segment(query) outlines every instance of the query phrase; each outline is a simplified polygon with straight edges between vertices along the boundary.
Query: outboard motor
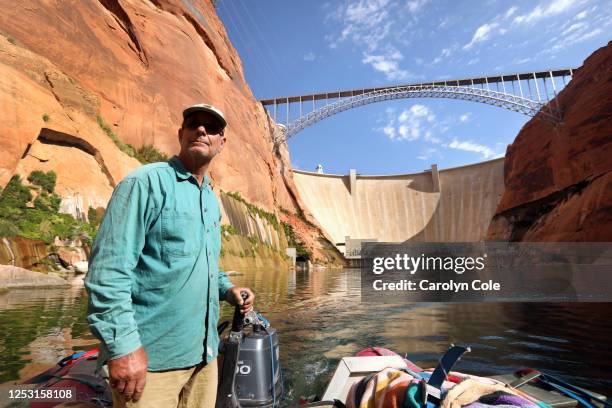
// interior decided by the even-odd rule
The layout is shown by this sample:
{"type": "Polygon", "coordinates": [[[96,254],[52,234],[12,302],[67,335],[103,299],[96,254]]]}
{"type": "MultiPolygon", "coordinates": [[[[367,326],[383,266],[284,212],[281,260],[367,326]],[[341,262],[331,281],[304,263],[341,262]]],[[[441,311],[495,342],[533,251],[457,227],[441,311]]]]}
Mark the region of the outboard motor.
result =
{"type": "MultiPolygon", "coordinates": [[[[223,356],[216,404],[216,408],[258,407],[273,408],[279,405],[282,394],[282,378],[279,360],[279,344],[276,330],[270,327],[268,321],[258,312],[252,311],[243,316],[236,306],[229,336],[222,342],[220,348],[223,356]]],[[[242,293],[244,299],[247,293],[242,293]]]]}

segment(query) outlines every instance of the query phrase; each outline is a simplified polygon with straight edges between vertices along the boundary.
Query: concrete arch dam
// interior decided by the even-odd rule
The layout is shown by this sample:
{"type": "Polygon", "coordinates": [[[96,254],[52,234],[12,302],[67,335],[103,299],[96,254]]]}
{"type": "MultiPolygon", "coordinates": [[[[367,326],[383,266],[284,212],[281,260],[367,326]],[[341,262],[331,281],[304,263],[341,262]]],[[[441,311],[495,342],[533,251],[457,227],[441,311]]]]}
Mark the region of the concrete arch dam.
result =
{"type": "Polygon", "coordinates": [[[325,230],[330,234],[339,250],[344,251],[345,241],[367,239],[375,239],[379,241],[398,242],[409,240],[421,242],[476,242],[484,239],[489,225],[504,190],[504,158],[438,171],[435,164],[430,171],[414,174],[379,176],[361,176],[352,169],[349,175],[331,175],[293,170],[294,179],[303,202],[325,230]]]}

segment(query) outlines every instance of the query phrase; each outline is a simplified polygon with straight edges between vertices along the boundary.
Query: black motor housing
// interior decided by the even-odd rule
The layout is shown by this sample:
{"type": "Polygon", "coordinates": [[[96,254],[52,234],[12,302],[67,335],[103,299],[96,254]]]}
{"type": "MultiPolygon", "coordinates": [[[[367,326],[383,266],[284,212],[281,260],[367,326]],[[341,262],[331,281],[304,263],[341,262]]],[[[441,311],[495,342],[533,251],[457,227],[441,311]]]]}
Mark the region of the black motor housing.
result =
{"type": "Polygon", "coordinates": [[[279,346],[278,337],[275,329],[254,327],[250,332],[245,331],[240,347],[236,370],[235,383],[235,393],[241,407],[274,407],[279,405],[282,392],[282,379],[279,358],[279,346]]]}

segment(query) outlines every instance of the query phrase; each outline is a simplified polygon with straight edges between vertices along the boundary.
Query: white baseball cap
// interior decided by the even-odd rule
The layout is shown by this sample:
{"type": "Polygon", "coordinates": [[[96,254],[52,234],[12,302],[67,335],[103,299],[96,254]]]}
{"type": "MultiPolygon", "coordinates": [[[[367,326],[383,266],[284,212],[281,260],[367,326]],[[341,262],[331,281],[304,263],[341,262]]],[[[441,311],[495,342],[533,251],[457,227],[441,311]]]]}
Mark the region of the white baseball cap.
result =
{"type": "Polygon", "coordinates": [[[210,113],[214,116],[221,122],[223,127],[227,127],[227,122],[222,111],[214,106],[202,103],[196,104],[186,108],[183,112],[183,121],[189,116],[196,112],[206,112],[210,113]]]}

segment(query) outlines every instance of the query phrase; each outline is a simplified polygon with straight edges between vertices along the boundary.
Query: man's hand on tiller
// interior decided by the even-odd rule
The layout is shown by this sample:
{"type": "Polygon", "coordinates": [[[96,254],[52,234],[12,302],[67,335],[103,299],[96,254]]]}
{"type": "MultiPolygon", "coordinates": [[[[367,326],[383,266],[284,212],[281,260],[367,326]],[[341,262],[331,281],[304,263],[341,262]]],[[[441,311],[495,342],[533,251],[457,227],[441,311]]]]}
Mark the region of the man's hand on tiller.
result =
{"type": "Polygon", "coordinates": [[[241,287],[231,287],[228,291],[226,298],[229,303],[234,306],[239,305],[241,313],[243,314],[247,313],[253,309],[253,304],[255,297],[254,293],[249,288],[241,287]],[[247,298],[243,300],[240,293],[244,291],[248,294],[247,298]]]}

